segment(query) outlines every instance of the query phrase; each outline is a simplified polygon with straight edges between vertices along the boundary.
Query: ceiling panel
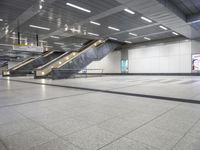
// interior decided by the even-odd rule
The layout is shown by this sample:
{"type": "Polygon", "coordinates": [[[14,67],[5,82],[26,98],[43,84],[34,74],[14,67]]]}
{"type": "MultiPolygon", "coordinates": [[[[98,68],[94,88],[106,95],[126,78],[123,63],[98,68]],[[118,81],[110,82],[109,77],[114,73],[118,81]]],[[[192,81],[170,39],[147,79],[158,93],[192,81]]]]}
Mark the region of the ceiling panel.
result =
{"type": "Polygon", "coordinates": [[[170,0],[170,2],[174,4],[186,15],[190,15],[200,12],[200,1],[198,0],[170,0]]]}

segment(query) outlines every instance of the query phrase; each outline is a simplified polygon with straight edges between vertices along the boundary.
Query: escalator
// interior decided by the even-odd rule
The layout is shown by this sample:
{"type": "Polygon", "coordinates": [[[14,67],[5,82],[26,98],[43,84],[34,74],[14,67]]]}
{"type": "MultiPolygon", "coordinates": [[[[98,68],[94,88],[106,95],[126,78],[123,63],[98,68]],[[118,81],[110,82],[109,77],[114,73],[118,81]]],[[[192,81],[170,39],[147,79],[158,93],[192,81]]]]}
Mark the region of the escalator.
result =
{"type": "Polygon", "coordinates": [[[81,48],[79,50],[75,51],[67,52],[56,59],[52,61],[47,64],[36,69],[34,74],[36,79],[37,78],[43,78],[50,77],[53,79],[57,79],[68,78],[77,73],[88,65],[93,61],[96,60],[100,60],[104,57],[110,52],[114,50],[116,48],[121,45],[121,43],[109,40],[103,41],[105,40],[94,40],[89,42],[81,48]]]}
{"type": "Polygon", "coordinates": [[[47,63],[63,54],[65,52],[54,51],[50,51],[52,52],[45,53],[42,55],[38,57],[34,58],[30,58],[22,62],[7,70],[4,70],[2,74],[4,75],[2,76],[24,76],[29,74],[33,74],[34,69],[47,63]]]}

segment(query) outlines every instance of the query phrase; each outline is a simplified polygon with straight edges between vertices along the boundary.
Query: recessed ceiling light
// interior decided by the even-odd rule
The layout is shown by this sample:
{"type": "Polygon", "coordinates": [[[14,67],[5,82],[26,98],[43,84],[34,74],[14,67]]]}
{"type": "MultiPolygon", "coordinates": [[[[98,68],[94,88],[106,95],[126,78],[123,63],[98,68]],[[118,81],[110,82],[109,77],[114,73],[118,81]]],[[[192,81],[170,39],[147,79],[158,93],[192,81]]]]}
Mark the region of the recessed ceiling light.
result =
{"type": "Polygon", "coordinates": [[[136,36],[138,35],[134,33],[132,33],[130,32],[129,35],[136,36]]]}
{"type": "Polygon", "coordinates": [[[62,45],[63,47],[64,43],[54,42],[54,44],[61,45],[62,45]]]}
{"type": "Polygon", "coordinates": [[[29,27],[34,28],[45,30],[50,30],[50,28],[43,27],[34,25],[29,25],[29,27]]]}
{"type": "Polygon", "coordinates": [[[120,31],[120,29],[110,26],[108,26],[109,29],[117,31],[120,31]]]}
{"type": "Polygon", "coordinates": [[[0,19],[0,21],[3,21],[3,19],[0,19]]]}
{"type": "Polygon", "coordinates": [[[50,36],[50,37],[55,39],[59,39],[61,37],[55,36],[50,36]]]}
{"type": "Polygon", "coordinates": [[[125,41],[123,42],[131,44],[133,42],[129,41],[125,41]]]}
{"type": "Polygon", "coordinates": [[[135,14],[136,13],[131,10],[126,8],[126,9],[123,10],[131,14],[135,14]]]}
{"type": "Polygon", "coordinates": [[[39,6],[39,9],[42,9],[43,7],[41,3],[39,6]]]}
{"type": "Polygon", "coordinates": [[[95,33],[89,32],[88,33],[89,35],[98,36],[100,35],[95,33]]]}
{"type": "Polygon", "coordinates": [[[52,48],[52,46],[50,46],[46,45],[46,46],[43,47],[52,48]]]}
{"type": "Polygon", "coordinates": [[[199,20],[192,21],[193,24],[198,23],[200,22],[200,20],[199,20]]]}
{"type": "Polygon", "coordinates": [[[178,33],[174,32],[172,32],[172,34],[176,35],[180,35],[178,33]]]}
{"type": "MultiPolygon", "coordinates": [[[[10,37],[10,39],[17,40],[19,38],[17,37],[10,37]]],[[[20,40],[28,40],[25,38],[20,38],[20,40]]]]}
{"type": "Polygon", "coordinates": [[[167,28],[161,25],[159,27],[164,30],[169,30],[167,28]]]}
{"type": "Polygon", "coordinates": [[[142,16],[141,19],[147,22],[152,23],[152,20],[151,20],[147,18],[142,16]]]}
{"type": "Polygon", "coordinates": [[[39,42],[44,43],[46,43],[48,41],[40,40],[39,41],[39,42]]]}
{"type": "Polygon", "coordinates": [[[109,37],[109,39],[115,40],[119,40],[117,38],[109,37]]]}
{"type": "Polygon", "coordinates": [[[84,8],[71,3],[66,3],[66,5],[67,5],[74,8],[81,10],[86,12],[91,13],[91,10],[86,9],[84,8]]]}
{"type": "Polygon", "coordinates": [[[96,25],[100,26],[101,24],[97,22],[91,21],[90,22],[90,23],[96,25]]]}
{"type": "Polygon", "coordinates": [[[146,40],[152,40],[150,38],[146,37],[143,38],[146,40]]]}

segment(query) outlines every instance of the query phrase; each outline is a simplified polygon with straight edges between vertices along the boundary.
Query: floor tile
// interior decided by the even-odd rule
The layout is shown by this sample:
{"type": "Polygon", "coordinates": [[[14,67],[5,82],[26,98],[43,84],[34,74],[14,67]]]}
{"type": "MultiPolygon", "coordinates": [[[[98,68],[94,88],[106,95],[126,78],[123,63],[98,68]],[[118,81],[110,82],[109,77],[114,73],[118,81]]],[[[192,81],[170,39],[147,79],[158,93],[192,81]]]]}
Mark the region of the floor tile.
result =
{"type": "Polygon", "coordinates": [[[37,146],[30,149],[28,150],[81,150],[81,149],[74,145],[68,142],[61,139],[57,139],[53,140],[47,143],[40,145],[37,146]]]}
{"type": "Polygon", "coordinates": [[[146,126],[139,129],[134,132],[130,133],[127,137],[134,140],[139,141],[148,145],[150,145],[162,150],[170,150],[182,136],[177,134],[159,129],[150,126],[146,126]]]}
{"type": "Polygon", "coordinates": [[[71,135],[65,136],[65,139],[70,142],[81,147],[82,149],[87,150],[95,150],[102,147],[107,144],[116,139],[117,137],[116,135],[104,130],[97,127],[90,127],[92,128],[85,129],[79,132],[75,133],[71,135]]]}
{"type": "Polygon", "coordinates": [[[193,137],[188,135],[189,136],[184,137],[172,150],[199,150],[200,148],[200,139],[197,139],[193,137]]]}
{"type": "Polygon", "coordinates": [[[0,139],[3,138],[5,138],[7,136],[13,135],[17,133],[21,133],[21,132],[33,129],[39,126],[37,125],[33,122],[29,120],[25,119],[24,120],[20,120],[4,124],[1,124],[0,127],[0,139]]]}
{"type": "Polygon", "coordinates": [[[64,119],[64,120],[53,123],[47,125],[47,124],[45,125],[46,127],[47,128],[58,135],[62,136],[67,135],[80,130],[90,126],[92,125],[88,123],[87,122],[74,119],[70,118],[66,119],[64,119]]]}
{"type": "Polygon", "coordinates": [[[3,141],[9,149],[10,150],[26,150],[33,147],[47,142],[53,139],[57,138],[57,136],[56,136],[50,132],[42,128],[39,128],[24,132],[9,136],[3,139],[3,141]]]}
{"type": "Polygon", "coordinates": [[[102,148],[101,150],[158,150],[157,148],[149,146],[139,142],[127,139],[128,138],[122,138],[102,148]]]}

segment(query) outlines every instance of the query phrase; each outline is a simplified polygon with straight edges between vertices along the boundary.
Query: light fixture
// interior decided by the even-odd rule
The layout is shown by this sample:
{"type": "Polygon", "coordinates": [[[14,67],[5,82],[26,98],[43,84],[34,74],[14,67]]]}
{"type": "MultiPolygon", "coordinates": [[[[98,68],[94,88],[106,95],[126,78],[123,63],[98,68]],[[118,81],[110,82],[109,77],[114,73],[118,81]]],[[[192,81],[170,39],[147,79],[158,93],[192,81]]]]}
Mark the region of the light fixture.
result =
{"type": "Polygon", "coordinates": [[[62,64],[61,60],[59,63],[60,64],[62,64]]]}
{"type": "Polygon", "coordinates": [[[169,30],[167,28],[161,25],[159,27],[164,30],[169,30]]]}
{"type": "Polygon", "coordinates": [[[46,46],[43,47],[52,48],[52,46],[50,46],[46,45],[46,46]]]}
{"type": "Polygon", "coordinates": [[[55,36],[50,36],[50,37],[55,39],[59,39],[61,37],[55,36]]]}
{"type": "Polygon", "coordinates": [[[138,35],[134,33],[132,33],[130,32],[129,35],[136,36],[138,35]]]}
{"type": "Polygon", "coordinates": [[[86,9],[84,8],[71,3],[66,3],[66,5],[67,5],[74,8],[81,10],[85,12],[91,13],[91,10],[86,9]]]}
{"type": "Polygon", "coordinates": [[[4,19],[0,19],[1,23],[3,20],[4,19]]]}
{"type": "Polygon", "coordinates": [[[101,24],[97,22],[91,21],[90,22],[90,23],[96,25],[100,26],[101,24]]]}
{"type": "Polygon", "coordinates": [[[51,66],[51,68],[54,68],[54,66],[51,66]]]}
{"type": "Polygon", "coordinates": [[[63,47],[64,43],[54,42],[54,44],[58,45],[62,45],[63,47]]]}
{"type": "Polygon", "coordinates": [[[198,23],[200,22],[200,20],[199,20],[192,21],[193,24],[198,23]]]}
{"type": "Polygon", "coordinates": [[[123,42],[131,44],[133,42],[129,41],[125,41],[123,42]]]}
{"type": "Polygon", "coordinates": [[[88,33],[89,35],[98,36],[100,35],[95,33],[89,32],[88,33]]]}
{"type": "Polygon", "coordinates": [[[46,73],[42,72],[42,76],[43,75],[46,73]]]}
{"type": "Polygon", "coordinates": [[[131,10],[127,8],[126,8],[123,10],[131,14],[135,14],[136,13],[131,10]]]}
{"type": "Polygon", "coordinates": [[[73,52],[73,56],[77,55],[75,54],[77,53],[73,52]]]}
{"type": "Polygon", "coordinates": [[[29,27],[34,28],[45,30],[48,30],[49,32],[50,28],[43,27],[34,25],[29,25],[29,27]]]}
{"type": "Polygon", "coordinates": [[[174,32],[172,32],[172,34],[176,35],[180,35],[178,33],[174,32]]]}
{"type": "Polygon", "coordinates": [[[69,57],[66,57],[66,60],[69,60],[69,57]]]}
{"type": "Polygon", "coordinates": [[[152,23],[152,20],[151,20],[147,18],[142,16],[141,19],[147,22],[152,23]]]}
{"type": "Polygon", "coordinates": [[[43,7],[42,4],[40,4],[39,7],[40,11],[43,7]]]}
{"type": "Polygon", "coordinates": [[[143,38],[146,40],[152,40],[150,38],[146,37],[143,38]]]}
{"type": "Polygon", "coordinates": [[[108,26],[109,29],[117,31],[120,31],[120,29],[110,26],[108,26]]]}
{"type": "MultiPolygon", "coordinates": [[[[10,39],[17,40],[19,38],[15,37],[10,37],[10,39]]],[[[24,38],[20,38],[20,40],[27,40],[24,38]]]]}
{"type": "Polygon", "coordinates": [[[48,41],[40,40],[39,41],[39,42],[44,43],[46,43],[48,41]]]}
{"type": "Polygon", "coordinates": [[[109,39],[115,40],[119,40],[117,38],[109,37],[109,39]]]}

